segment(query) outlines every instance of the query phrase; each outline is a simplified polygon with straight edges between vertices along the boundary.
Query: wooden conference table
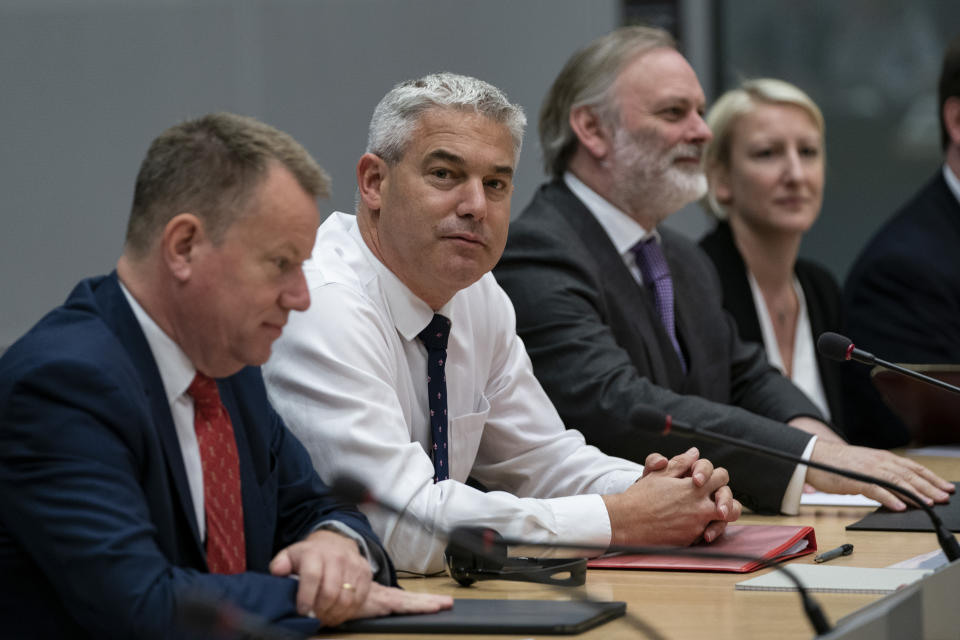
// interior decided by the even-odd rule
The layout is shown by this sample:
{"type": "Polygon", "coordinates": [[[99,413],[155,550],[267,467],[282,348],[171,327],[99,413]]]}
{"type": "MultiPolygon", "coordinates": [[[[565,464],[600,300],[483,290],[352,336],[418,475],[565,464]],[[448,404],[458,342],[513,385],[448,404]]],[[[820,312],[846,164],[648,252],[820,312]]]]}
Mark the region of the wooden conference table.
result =
{"type": "MultiPolygon", "coordinates": [[[[797,593],[735,591],[734,584],[762,572],[750,574],[613,570],[588,570],[585,588],[590,597],[601,600],[626,601],[629,612],[653,627],[667,640],[710,640],[772,638],[777,640],[810,639],[814,633],[803,613],[797,593]]],[[[848,542],[856,547],[852,555],[832,560],[830,564],[869,567],[883,567],[939,548],[933,533],[846,531],[844,527],[862,517],[873,508],[840,507],[803,507],[796,517],[743,515],[738,523],[813,525],[820,550],[827,550],[848,542]]],[[[486,580],[464,589],[445,576],[425,579],[419,578],[401,579],[401,585],[407,590],[451,594],[456,598],[571,599],[560,590],[528,583],[486,580]]],[[[878,595],[814,593],[832,625],[840,618],[882,597],[878,595]]],[[[576,637],[592,639],[642,638],[641,634],[621,618],[576,637]]],[[[915,457],[947,480],[960,480],[960,458],[915,457]]],[[[392,634],[377,636],[338,633],[319,637],[339,637],[360,638],[385,637],[398,640],[431,636],[392,634]]],[[[456,636],[468,638],[510,639],[530,636],[497,635],[493,636],[456,636]]],[[[813,563],[813,554],[795,560],[790,563],[813,563]]]]}

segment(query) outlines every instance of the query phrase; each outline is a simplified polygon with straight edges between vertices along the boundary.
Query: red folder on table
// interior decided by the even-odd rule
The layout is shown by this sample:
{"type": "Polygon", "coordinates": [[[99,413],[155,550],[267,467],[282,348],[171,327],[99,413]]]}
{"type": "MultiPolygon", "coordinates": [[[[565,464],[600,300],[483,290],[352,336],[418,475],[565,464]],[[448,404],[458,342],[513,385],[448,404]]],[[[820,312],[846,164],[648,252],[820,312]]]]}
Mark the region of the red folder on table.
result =
{"type": "Polygon", "coordinates": [[[750,572],[762,567],[761,563],[749,560],[700,557],[694,555],[697,549],[711,552],[739,554],[780,561],[816,552],[817,546],[814,530],[809,526],[765,525],[728,525],[723,536],[710,544],[703,543],[690,547],[691,555],[612,555],[591,559],[588,563],[589,568],[640,569],[667,570],[716,571],[743,573],[750,572]]]}

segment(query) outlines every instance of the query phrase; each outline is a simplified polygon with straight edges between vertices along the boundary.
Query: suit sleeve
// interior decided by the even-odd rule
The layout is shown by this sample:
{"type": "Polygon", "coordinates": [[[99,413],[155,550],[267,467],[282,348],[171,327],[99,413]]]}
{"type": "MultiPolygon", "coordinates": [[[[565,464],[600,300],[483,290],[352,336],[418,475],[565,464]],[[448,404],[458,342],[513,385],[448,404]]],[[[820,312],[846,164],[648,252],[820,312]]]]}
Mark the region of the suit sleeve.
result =
{"type": "MultiPolygon", "coordinates": [[[[891,362],[915,364],[960,362],[960,296],[957,291],[956,274],[934,263],[906,253],[892,252],[858,266],[858,277],[849,282],[845,302],[848,335],[857,345],[891,362]]],[[[849,362],[843,372],[845,389],[845,427],[853,443],[889,448],[906,445],[912,436],[907,427],[888,407],[869,379],[870,367],[849,362]]],[[[914,243],[903,241],[905,251],[915,247],[914,243]]]]}
{"type": "MultiPolygon", "coordinates": [[[[605,311],[610,302],[591,264],[592,258],[574,237],[548,236],[557,231],[540,228],[524,234],[522,227],[511,229],[510,246],[496,269],[496,277],[509,294],[516,308],[518,330],[534,363],[535,373],[569,427],[581,430],[589,442],[605,451],[640,462],[651,452],[658,451],[669,456],[691,447],[691,441],[678,436],[661,437],[655,425],[644,424],[642,409],[651,405],[679,420],[799,454],[811,436],[753,413],[696,396],[684,395],[653,383],[643,374],[611,330],[605,311]]],[[[703,454],[731,471],[731,488],[746,507],[759,511],[777,512],[795,465],[767,460],[729,447],[697,442],[703,454]]],[[[759,365],[741,347],[732,364],[736,393],[744,398],[751,395],[759,365]]],[[[731,375],[731,371],[721,371],[718,375],[731,375]]]]}
{"type": "MultiPolygon", "coordinates": [[[[214,575],[173,565],[161,549],[151,511],[158,506],[147,501],[144,486],[165,463],[140,390],[123,378],[137,377],[134,371],[120,367],[109,371],[88,363],[58,361],[31,369],[12,384],[0,405],[0,511],[7,533],[27,557],[27,566],[38,570],[55,591],[67,613],[94,638],[164,638],[181,636],[179,621],[184,604],[193,594],[228,603],[273,622],[288,623],[307,631],[317,628],[317,622],[297,617],[295,606],[296,580],[250,572],[234,576],[214,575]]],[[[292,497],[282,508],[285,518],[298,519],[292,497]]],[[[289,444],[280,444],[285,461],[291,459],[289,444]]]]}
{"type": "Polygon", "coordinates": [[[861,270],[859,284],[850,291],[848,312],[852,337],[866,349],[887,360],[909,363],[953,363],[960,360],[960,299],[954,273],[949,269],[939,269],[935,266],[918,259],[916,255],[894,253],[886,255],[861,270]]]}

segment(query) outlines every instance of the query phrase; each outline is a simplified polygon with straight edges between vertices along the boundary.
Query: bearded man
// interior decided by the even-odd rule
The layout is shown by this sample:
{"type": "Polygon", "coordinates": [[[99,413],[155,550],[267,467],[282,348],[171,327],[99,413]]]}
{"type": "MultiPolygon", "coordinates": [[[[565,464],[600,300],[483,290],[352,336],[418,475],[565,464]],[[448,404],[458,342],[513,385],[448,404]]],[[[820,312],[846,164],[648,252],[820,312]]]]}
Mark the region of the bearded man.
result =
{"type": "MultiPolygon", "coordinates": [[[[643,27],[625,27],[600,38],[572,56],[554,82],[541,108],[539,130],[546,169],[553,177],[512,224],[506,250],[494,273],[516,307],[517,325],[539,379],[568,427],[580,430],[591,444],[616,455],[640,461],[653,448],[669,455],[690,447],[690,439],[658,436],[639,409],[651,405],[683,421],[810,459],[882,475],[914,490],[930,501],[946,501],[952,486],[918,464],[883,451],[849,446],[830,428],[805,396],[767,363],[761,345],[740,341],[733,319],[722,310],[720,280],[708,258],[688,239],[659,225],[666,217],[706,193],[706,181],[700,165],[701,153],[712,134],[703,119],[705,97],[694,72],[665,31],[643,27]]],[[[888,491],[726,446],[693,440],[702,453],[731,472],[730,488],[743,505],[756,511],[796,513],[804,481],[824,491],[868,494],[894,510],[905,505],[888,491]]]]}

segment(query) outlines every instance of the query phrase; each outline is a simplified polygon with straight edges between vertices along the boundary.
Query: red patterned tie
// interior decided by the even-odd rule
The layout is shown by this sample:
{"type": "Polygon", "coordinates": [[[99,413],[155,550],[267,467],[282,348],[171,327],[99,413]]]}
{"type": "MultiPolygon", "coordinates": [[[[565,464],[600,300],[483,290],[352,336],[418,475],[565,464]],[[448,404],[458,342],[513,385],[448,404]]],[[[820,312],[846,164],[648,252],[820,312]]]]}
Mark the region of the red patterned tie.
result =
{"type": "Polygon", "coordinates": [[[194,399],[195,415],[195,427],[202,464],[206,523],[206,549],[208,566],[211,573],[228,574],[242,573],[246,570],[243,513],[238,453],[231,420],[221,401],[215,380],[198,371],[187,392],[194,399]]]}

